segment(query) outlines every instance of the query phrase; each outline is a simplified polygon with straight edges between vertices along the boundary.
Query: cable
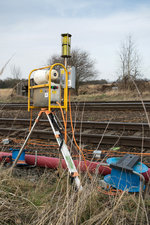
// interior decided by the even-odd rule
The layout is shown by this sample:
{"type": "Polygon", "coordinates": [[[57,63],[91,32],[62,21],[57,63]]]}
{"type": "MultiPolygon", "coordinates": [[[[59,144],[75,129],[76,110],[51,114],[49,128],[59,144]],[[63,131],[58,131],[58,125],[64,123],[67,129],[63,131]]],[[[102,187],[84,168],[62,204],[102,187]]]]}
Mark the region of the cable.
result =
{"type": "Polygon", "coordinates": [[[88,166],[87,166],[85,157],[84,156],[83,152],[79,146],[78,145],[75,138],[73,125],[72,120],[71,108],[70,97],[70,89],[69,91],[69,104],[70,118],[71,125],[73,138],[75,144],[79,151],[80,151],[84,161],[85,167],[86,167],[89,178],[92,180],[92,177],[88,170],[88,166]]]}
{"type": "Polygon", "coordinates": [[[106,195],[113,196],[119,195],[123,193],[123,191],[119,189],[115,189],[111,187],[109,191],[108,189],[108,191],[103,189],[99,186],[97,188],[100,193],[101,191],[101,193],[106,195]]]}
{"type": "Polygon", "coordinates": [[[64,124],[65,132],[65,142],[67,145],[67,127],[64,115],[62,108],[59,102],[55,102],[59,105],[61,112],[64,124]]]}
{"type": "Polygon", "coordinates": [[[132,154],[144,156],[150,156],[150,153],[144,153],[130,152],[124,152],[109,150],[102,150],[102,152],[105,152],[117,154],[132,154]]]}
{"type": "Polygon", "coordinates": [[[32,109],[31,107],[30,115],[30,119],[29,132],[31,130],[32,122],[32,109]]]}
{"type": "Polygon", "coordinates": [[[67,144],[67,110],[66,113],[66,134],[65,141],[67,144]]]}

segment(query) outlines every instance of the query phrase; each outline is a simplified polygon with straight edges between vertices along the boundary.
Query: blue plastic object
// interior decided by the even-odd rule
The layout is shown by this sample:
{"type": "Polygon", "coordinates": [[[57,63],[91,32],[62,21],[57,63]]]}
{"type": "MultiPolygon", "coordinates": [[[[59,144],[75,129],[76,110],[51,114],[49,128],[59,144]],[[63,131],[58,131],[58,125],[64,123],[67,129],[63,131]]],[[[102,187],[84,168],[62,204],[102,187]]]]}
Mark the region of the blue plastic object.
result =
{"type": "MultiPolygon", "coordinates": [[[[132,172],[115,168],[112,168],[111,174],[107,175],[104,177],[104,181],[109,184],[113,187],[117,189],[124,190],[122,191],[135,192],[139,192],[140,190],[140,180],[139,176],[135,174],[132,172]]],[[[133,166],[133,171],[137,172],[138,173],[143,173],[147,171],[148,169],[148,167],[142,163],[140,161],[133,166]]],[[[107,159],[107,163],[110,164],[115,164],[122,158],[118,157],[115,157],[107,159]]]]}
{"type": "MultiPolygon", "coordinates": [[[[19,158],[17,162],[17,165],[27,165],[25,161],[25,151],[28,151],[24,149],[19,158]]],[[[15,160],[17,157],[20,150],[21,149],[16,149],[10,148],[10,151],[12,151],[12,161],[16,161],[15,160]]]]}

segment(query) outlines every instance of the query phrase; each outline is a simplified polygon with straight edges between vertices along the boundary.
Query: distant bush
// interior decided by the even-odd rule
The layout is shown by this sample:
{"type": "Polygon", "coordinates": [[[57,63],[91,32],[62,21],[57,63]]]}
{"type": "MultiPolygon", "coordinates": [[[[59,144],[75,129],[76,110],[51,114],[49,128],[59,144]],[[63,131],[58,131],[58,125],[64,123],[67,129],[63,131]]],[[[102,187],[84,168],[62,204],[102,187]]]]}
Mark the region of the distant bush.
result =
{"type": "Polygon", "coordinates": [[[0,88],[12,88],[16,86],[21,80],[19,79],[7,78],[4,80],[0,80],[0,88]]]}
{"type": "Polygon", "coordinates": [[[131,79],[129,80],[128,81],[127,89],[126,86],[123,84],[125,83],[124,80],[118,80],[117,82],[119,91],[120,90],[126,90],[126,89],[130,90],[134,90],[135,88],[135,84],[136,84],[138,89],[140,89],[138,90],[142,92],[145,91],[150,90],[150,82],[146,79],[138,79],[134,80],[134,83],[131,79]]]}
{"type": "Polygon", "coordinates": [[[102,80],[92,80],[81,82],[81,85],[86,84],[107,84],[108,82],[104,79],[100,79],[102,80]]]}

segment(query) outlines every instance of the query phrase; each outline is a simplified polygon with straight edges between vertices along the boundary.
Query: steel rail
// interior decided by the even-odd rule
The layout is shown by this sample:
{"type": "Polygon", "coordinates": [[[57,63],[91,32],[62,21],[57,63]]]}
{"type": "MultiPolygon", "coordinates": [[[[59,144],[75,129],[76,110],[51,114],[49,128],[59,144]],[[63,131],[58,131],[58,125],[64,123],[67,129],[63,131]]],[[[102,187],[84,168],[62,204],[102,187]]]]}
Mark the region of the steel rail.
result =
{"type": "MultiPolygon", "coordinates": [[[[117,143],[117,146],[124,146],[146,148],[150,148],[150,138],[146,137],[127,136],[115,135],[93,134],[77,133],[76,131],[75,136],[78,142],[81,138],[81,140],[83,144],[88,144],[98,145],[100,141],[101,146],[102,145],[113,145],[117,143]]],[[[25,137],[28,133],[28,129],[24,129],[6,128],[0,128],[0,135],[3,136],[3,135],[11,137],[16,136],[19,138],[21,137],[25,137]]],[[[49,140],[55,140],[55,138],[52,132],[51,131],[39,130],[34,130],[32,136],[32,137],[37,138],[39,138],[49,140]]]]}
{"type": "MultiPolygon", "coordinates": [[[[109,111],[116,110],[143,110],[143,106],[141,102],[137,102],[133,101],[134,102],[72,102],[71,105],[73,109],[89,111],[90,110],[94,111],[105,110],[111,110],[109,111]]],[[[16,110],[18,109],[23,110],[27,109],[27,104],[23,103],[9,103],[5,104],[1,103],[0,106],[1,111],[3,109],[9,109],[16,110]]],[[[145,101],[144,104],[147,110],[150,110],[150,101],[145,101]]]]}
{"type": "MultiPolygon", "coordinates": [[[[107,122],[89,121],[73,121],[74,124],[75,122],[75,128],[89,129],[93,129],[97,130],[98,129],[105,129],[107,126],[107,130],[124,130],[141,131],[150,131],[150,128],[148,123],[136,123],[118,122],[107,122]]],[[[16,125],[24,125],[29,126],[30,120],[30,119],[6,118],[0,118],[0,126],[1,124],[16,125]]],[[[43,120],[43,118],[38,125],[39,126],[48,126],[48,124],[47,120],[43,120]]],[[[69,120],[67,124],[69,128],[70,126],[70,122],[69,120]]],[[[33,118],[32,121],[33,122],[34,122],[33,118]]]]}

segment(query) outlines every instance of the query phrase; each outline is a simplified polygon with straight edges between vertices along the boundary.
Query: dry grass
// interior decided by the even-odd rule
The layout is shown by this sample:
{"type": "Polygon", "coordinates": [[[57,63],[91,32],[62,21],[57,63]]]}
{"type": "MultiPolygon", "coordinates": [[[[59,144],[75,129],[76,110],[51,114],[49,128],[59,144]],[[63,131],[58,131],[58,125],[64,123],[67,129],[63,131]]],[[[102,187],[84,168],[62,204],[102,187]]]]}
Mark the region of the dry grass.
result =
{"type": "MultiPolygon", "coordinates": [[[[79,95],[78,96],[74,95],[73,94],[71,100],[76,101],[129,101],[127,100],[139,101],[140,99],[136,89],[132,91],[126,90],[127,91],[114,90],[106,91],[104,92],[100,91],[100,85],[84,85],[80,87],[79,95]]],[[[16,95],[14,88],[9,88],[7,89],[0,89],[0,102],[8,102],[6,103],[15,102],[17,103],[22,102],[27,102],[27,97],[21,96],[16,95]]],[[[150,93],[149,91],[145,91],[141,93],[141,95],[143,100],[150,100],[150,93]]]]}
{"type": "Polygon", "coordinates": [[[82,193],[75,192],[73,188],[69,183],[67,172],[62,173],[61,178],[58,178],[55,173],[51,173],[48,171],[43,174],[38,181],[34,182],[24,178],[18,178],[13,175],[10,176],[7,171],[1,169],[0,174],[0,200],[1,204],[0,209],[0,218],[1,224],[18,225],[24,224],[37,225],[46,225],[50,224],[65,225],[80,224],[87,225],[98,224],[96,225],[105,224],[113,225],[126,224],[149,224],[147,215],[150,213],[150,200],[143,200],[143,196],[139,195],[128,194],[124,192],[122,195],[114,196],[108,196],[99,192],[97,188],[98,178],[94,177],[92,183],[88,183],[87,177],[82,177],[82,182],[84,185],[84,189],[82,193]]]}
{"type": "Polygon", "coordinates": [[[0,89],[0,97],[4,99],[9,98],[7,97],[11,97],[10,96],[13,92],[13,88],[8,88],[4,89],[0,89]]]}
{"type": "MultiPolygon", "coordinates": [[[[75,101],[130,101],[128,100],[135,101],[140,101],[139,95],[138,95],[137,91],[124,91],[112,90],[102,93],[104,92],[99,92],[88,94],[80,95],[76,96],[72,96],[72,100],[75,101]]],[[[147,91],[146,91],[141,94],[143,100],[150,100],[150,93],[147,91]]]]}
{"type": "Polygon", "coordinates": [[[5,89],[0,89],[0,102],[2,103],[6,102],[4,103],[9,103],[13,102],[20,103],[24,102],[27,103],[27,97],[23,96],[16,95],[15,90],[14,92],[14,88],[7,88],[5,89]]]}

